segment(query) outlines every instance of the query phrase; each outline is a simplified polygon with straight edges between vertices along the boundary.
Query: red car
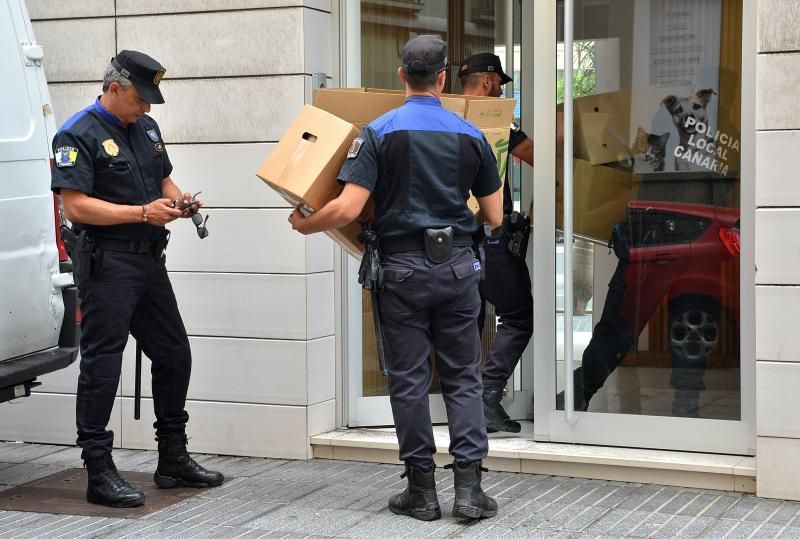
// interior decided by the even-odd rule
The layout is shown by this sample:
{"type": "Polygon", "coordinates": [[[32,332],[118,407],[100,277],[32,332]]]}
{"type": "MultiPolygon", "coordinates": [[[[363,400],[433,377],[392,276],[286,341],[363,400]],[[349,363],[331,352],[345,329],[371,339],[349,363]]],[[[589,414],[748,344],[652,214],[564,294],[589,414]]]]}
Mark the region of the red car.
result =
{"type": "MultiPolygon", "coordinates": [[[[708,205],[647,201],[633,201],[628,204],[628,223],[615,227],[613,245],[620,262],[610,281],[601,317],[583,354],[581,367],[575,370],[575,409],[586,410],[591,399],[634,346],[644,327],[650,322],[666,298],[668,302],[668,335],[672,369],[670,383],[676,391],[672,409],[675,416],[698,416],[697,395],[705,388],[704,377],[708,356],[720,343],[721,313],[727,312],[738,328],[739,306],[739,210],[708,205]]],[[[557,407],[563,408],[563,394],[558,394],[557,407]]]]}
{"type": "Polygon", "coordinates": [[[708,205],[664,202],[635,201],[628,203],[629,253],[625,277],[626,291],[623,306],[623,315],[634,335],[638,335],[652,318],[666,295],[669,302],[669,340],[674,366],[700,366],[719,340],[720,308],[728,309],[738,320],[739,304],[739,210],[708,205]],[[736,258],[736,271],[723,272],[723,263],[736,258]],[[733,294],[726,294],[725,290],[734,290],[733,294]]]}

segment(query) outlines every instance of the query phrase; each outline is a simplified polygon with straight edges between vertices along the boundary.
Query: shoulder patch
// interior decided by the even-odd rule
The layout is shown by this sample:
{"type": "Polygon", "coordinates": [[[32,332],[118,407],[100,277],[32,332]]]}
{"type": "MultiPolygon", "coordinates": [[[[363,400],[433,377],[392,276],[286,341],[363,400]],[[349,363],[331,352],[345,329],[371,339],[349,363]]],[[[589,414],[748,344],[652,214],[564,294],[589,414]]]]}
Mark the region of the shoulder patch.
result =
{"type": "Polygon", "coordinates": [[[155,142],[159,142],[160,137],[155,129],[151,129],[146,131],[147,134],[151,141],[155,142]]]}
{"type": "Polygon", "coordinates": [[[71,167],[75,166],[79,149],[69,146],[63,146],[58,148],[57,148],[54,159],[55,163],[58,168],[71,167]]]}
{"type": "Polygon", "coordinates": [[[355,138],[351,144],[348,150],[347,155],[347,159],[352,159],[356,158],[365,140],[361,138],[355,138]]]}

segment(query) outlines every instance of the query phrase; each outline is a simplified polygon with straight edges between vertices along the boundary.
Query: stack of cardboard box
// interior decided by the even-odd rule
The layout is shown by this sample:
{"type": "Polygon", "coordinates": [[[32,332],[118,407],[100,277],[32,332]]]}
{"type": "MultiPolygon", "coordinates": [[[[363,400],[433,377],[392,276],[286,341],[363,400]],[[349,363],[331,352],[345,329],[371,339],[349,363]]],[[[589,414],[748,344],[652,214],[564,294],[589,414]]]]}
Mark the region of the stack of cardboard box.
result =
{"type": "MultiPolygon", "coordinates": [[[[627,202],[636,198],[641,179],[631,171],[632,156],[630,147],[631,117],[631,94],[628,90],[582,97],[574,100],[573,117],[574,136],[573,183],[573,229],[575,234],[586,239],[604,243],[609,240],[613,226],[627,220],[627,202]]],[[[558,158],[556,171],[557,185],[557,228],[563,228],[563,158],[558,158]]]]}
{"type": "MultiPolygon", "coordinates": [[[[307,214],[313,213],[340,194],[343,187],[337,180],[338,173],[346,157],[347,149],[361,127],[385,113],[402,105],[405,100],[405,92],[364,88],[347,89],[323,89],[315,91],[314,106],[305,106],[256,174],[291,203],[307,214]]],[[[485,98],[444,95],[441,100],[444,107],[471,122],[481,130],[494,150],[502,179],[507,165],[509,132],[515,105],[514,99],[485,98]]],[[[360,257],[364,248],[357,239],[360,229],[358,222],[329,233],[350,255],[360,257]]],[[[474,212],[478,204],[473,198],[468,203],[474,212]]]]}

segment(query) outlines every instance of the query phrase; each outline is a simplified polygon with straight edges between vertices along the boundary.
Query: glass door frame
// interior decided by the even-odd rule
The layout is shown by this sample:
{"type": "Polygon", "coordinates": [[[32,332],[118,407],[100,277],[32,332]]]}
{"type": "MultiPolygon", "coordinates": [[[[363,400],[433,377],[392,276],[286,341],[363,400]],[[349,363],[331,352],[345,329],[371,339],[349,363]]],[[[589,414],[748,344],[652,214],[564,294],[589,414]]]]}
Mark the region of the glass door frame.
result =
{"type": "MultiPolygon", "coordinates": [[[[731,421],[585,412],[575,412],[571,418],[566,411],[556,410],[556,300],[555,296],[556,264],[555,234],[556,228],[554,175],[556,163],[556,103],[557,65],[556,0],[538,0],[534,2],[522,2],[522,64],[533,69],[522,69],[522,88],[533,108],[523,112],[523,125],[533,126],[534,166],[531,188],[535,185],[533,241],[533,257],[536,262],[533,274],[534,316],[534,440],[750,455],[755,454],[755,285],[754,266],[755,85],[746,82],[755,80],[756,16],[754,3],[744,1],[742,47],[742,109],[741,144],[749,150],[741,154],[741,277],[740,281],[741,321],[741,421],[731,421]]],[[[572,136],[572,125],[565,125],[565,139],[572,136]]],[[[572,275],[572,268],[565,264],[565,276],[572,275]]],[[[572,384],[572,376],[564,376],[565,383],[572,384]]]]}
{"type": "MultiPolygon", "coordinates": [[[[340,308],[342,321],[339,334],[343,337],[340,349],[340,372],[342,404],[340,410],[339,425],[352,427],[371,426],[388,426],[394,423],[388,396],[363,397],[362,360],[362,290],[355,278],[358,272],[358,262],[341,250],[336,264],[341,277],[336,281],[341,285],[340,308]]],[[[361,87],[361,24],[360,1],[342,0],[338,3],[339,13],[339,42],[342,52],[339,57],[339,86],[344,87],[361,87]]],[[[532,397],[534,384],[533,347],[528,346],[510,383],[503,404],[512,417],[522,419],[531,417],[533,413],[532,397]]],[[[507,42],[513,43],[513,16],[521,17],[519,4],[523,6],[528,2],[516,0],[506,0],[508,6],[506,13],[507,42]]],[[[444,402],[441,394],[430,394],[431,417],[434,423],[445,423],[447,419],[444,402]]],[[[523,164],[521,194],[522,200],[521,207],[527,207],[532,198],[532,168],[523,164]]],[[[504,61],[508,72],[513,73],[514,46],[507,47],[504,61]]],[[[529,251],[529,269],[531,265],[532,256],[529,251]]],[[[522,112],[524,117],[526,109],[523,103],[522,112]]],[[[529,105],[526,110],[533,111],[529,105]]]]}

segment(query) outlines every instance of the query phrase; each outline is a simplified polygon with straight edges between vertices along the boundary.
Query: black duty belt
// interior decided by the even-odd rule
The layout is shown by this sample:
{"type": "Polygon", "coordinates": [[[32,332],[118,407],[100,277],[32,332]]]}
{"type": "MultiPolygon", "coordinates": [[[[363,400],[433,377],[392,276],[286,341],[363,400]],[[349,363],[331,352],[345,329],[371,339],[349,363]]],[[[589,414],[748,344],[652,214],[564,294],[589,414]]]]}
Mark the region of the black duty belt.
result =
{"type": "MultiPolygon", "coordinates": [[[[406,251],[421,250],[425,250],[425,242],[424,237],[421,232],[419,235],[412,235],[393,238],[386,238],[380,239],[380,248],[383,253],[394,253],[406,251]]],[[[471,247],[474,242],[471,235],[457,235],[453,237],[452,247],[471,247]]]]}
{"type": "Polygon", "coordinates": [[[158,240],[129,240],[94,237],[94,243],[98,248],[107,250],[140,254],[149,253],[153,253],[158,240]]]}

